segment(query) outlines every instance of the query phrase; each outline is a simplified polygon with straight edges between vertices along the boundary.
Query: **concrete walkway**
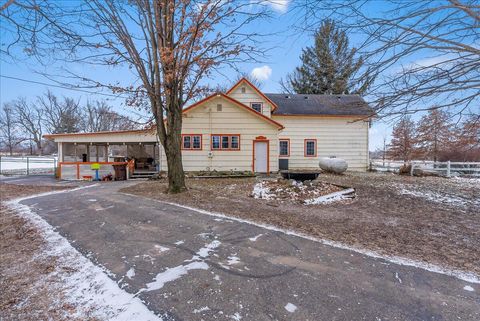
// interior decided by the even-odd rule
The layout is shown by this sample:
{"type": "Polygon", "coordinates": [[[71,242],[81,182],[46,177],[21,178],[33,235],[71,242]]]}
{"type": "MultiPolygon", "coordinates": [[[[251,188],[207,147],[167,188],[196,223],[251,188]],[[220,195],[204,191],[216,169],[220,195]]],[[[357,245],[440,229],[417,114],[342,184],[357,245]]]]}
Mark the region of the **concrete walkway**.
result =
{"type": "Polygon", "coordinates": [[[226,219],[217,218],[175,206],[120,193],[119,189],[133,183],[129,182],[102,183],[82,190],[34,198],[22,201],[52,225],[80,251],[112,272],[114,278],[127,292],[136,293],[156,313],[168,320],[425,320],[480,320],[480,286],[447,276],[397,264],[320,244],[316,242],[247,224],[226,219]]]}

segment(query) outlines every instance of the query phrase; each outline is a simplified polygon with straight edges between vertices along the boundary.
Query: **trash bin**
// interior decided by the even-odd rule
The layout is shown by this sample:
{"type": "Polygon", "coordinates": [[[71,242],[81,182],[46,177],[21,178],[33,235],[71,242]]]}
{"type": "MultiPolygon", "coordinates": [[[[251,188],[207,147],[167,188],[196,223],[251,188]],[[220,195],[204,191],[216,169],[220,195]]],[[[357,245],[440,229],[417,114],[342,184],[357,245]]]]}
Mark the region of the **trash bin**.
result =
{"type": "Polygon", "coordinates": [[[126,165],[113,165],[113,166],[115,173],[115,180],[126,180],[127,178],[127,176],[126,165]]]}

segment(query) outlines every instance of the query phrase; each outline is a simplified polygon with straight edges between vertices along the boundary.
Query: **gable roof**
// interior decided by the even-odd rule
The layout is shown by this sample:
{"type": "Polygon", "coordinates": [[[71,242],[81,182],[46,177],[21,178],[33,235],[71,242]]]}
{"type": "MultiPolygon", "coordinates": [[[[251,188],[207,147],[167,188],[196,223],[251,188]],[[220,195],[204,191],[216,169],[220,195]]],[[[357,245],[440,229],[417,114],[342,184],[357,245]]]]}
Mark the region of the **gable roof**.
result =
{"type": "Polygon", "coordinates": [[[278,109],[271,114],[276,115],[282,115],[286,116],[293,115],[300,115],[304,116],[313,115],[338,116],[363,116],[367,117],[375,115],[375,111],[367,104],[363,98],[358,95],[327,95],[305,94],[274,94],[269,93],[264,94],[277,104],[278,109]]]}
{"type": "Polygon", "coordinates": [[[278,108],[277,104],[273,101],[266,95],[263,93],[254,85],[247,79],[244,77],[242,77],[239,81],[230,88],[226,93],[226,95],[228,95],[232,92],[240,85],[243,83],[245,83],[248,85],[259,95],[272,105],[272,111],[276,110],[278,108]]]}
{"type": "Polygon", "coordinates": [[[284,127],[283,125],[266,116],[247,106],[237,100],[222,93],[216,93],[205,98],[184,109],[183,109],[182,113],[186,113],[208,101],[212,99],[221,97],[231,102],[240,108],[241,108],[258,117],[265,121],[266,121],[282,130],[284,127]]]}

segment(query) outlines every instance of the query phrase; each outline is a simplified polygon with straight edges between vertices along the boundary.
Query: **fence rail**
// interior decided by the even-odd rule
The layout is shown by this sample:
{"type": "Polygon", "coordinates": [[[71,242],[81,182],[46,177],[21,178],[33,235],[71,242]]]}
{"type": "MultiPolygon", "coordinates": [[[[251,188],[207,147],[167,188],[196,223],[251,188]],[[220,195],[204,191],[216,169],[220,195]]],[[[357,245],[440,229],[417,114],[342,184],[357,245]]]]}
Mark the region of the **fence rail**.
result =
{"type": "Polygon", "coordinates": [[[57,165],[57,157],[27,156],[0,156],[0,175],[41,175],[50,174],[54,175],[57,165]]]}
{"type": "MultiPolygon", "coordinates": [[[[453,162],[449,161],[443,162],[426,161],[414,160],[407,163],[407,164],[411,165],[410,174],[413,175],[419,171],[426,173],[434,173],[439,175],[448,177],[455,176],[467,176],[480,177],[480,162],[453,162]]],[[[403,161],[373,160],[370,163],[370,169],[377,171],[390,172],[398,173],[400,169],[405,163],[403,161]]]]}

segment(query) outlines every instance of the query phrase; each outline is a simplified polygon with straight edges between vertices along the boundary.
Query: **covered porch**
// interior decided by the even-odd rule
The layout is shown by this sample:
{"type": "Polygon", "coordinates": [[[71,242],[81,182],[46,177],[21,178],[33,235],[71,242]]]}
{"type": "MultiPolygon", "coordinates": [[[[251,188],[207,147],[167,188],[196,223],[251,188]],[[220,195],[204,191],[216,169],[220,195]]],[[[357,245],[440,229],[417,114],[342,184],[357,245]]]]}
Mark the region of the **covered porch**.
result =
{"type": "Polygon", "coordinates": [[[90,179],[95,175],[98,167],[99,179],[119,179],[119,173],[123,172],[123,176],[130,177],[134,174],[139,175],[143,173],[155,173],[160,169],[165,157],[160,152],[161,148],[157,140],[155,132],[151,130],[131,130],[129,131],[119,131],[88,133],[73,133],[45,135],[46,138],[54,140],[58,145],[58,165],[57,176],[62,179],[90,179]]]}
{"type": "Polygon", "coordinates": [[[115,170],[115,166],[126,166],[127,178],[134,174],[142,174],[156,172],[161,168],[162,157],[157,142],[127,142],[123,143],[107,142],[92,142],[88,143],[68,142],[58,142],[59,160],[59,165],[58,176],[62,179],[91,179],[93,175],[92,164],[100,164],[99,175],[101,179],[107,178],[118,179],[118,171],[115,170]]]}

